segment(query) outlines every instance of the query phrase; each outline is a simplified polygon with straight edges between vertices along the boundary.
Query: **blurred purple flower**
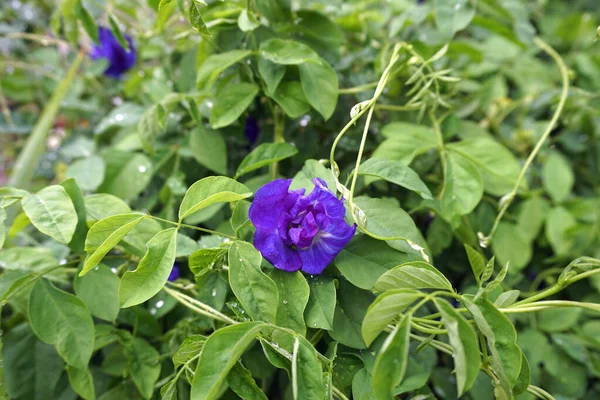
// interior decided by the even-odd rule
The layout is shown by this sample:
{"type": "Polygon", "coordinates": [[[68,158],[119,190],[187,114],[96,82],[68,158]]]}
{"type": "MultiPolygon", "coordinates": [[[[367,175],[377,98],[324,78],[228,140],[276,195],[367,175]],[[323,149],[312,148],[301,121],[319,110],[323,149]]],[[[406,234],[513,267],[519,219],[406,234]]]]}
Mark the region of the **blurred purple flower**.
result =
{"type": "Polygon", "coordinates": [[[136,51],[133,45],[132,37],[124,35],[129,45],[129,51],[125,50],[114,36],[110,29],[103,27],[99,27],[99,38],[100,44],[95,44],[90,52],[90,57],[94,60],[102,58],[109,60],[109,67],[104,71],[104,75],[119,79],[123,74],[134,66],[136,59],[136,51]]]}
{"type": "Polygon", "coordinates": [[[343,220],[346,212],[343,202],[338,199],[322,179],[314,178],[315,189],[306,197],[304,189],[288,191],[292,180],[279,179],[265,185],[258,190],[249,210],[249,217],[256,228],[254,244],[264,257],[277,268],[290,272],[300,270],[310,274],[320,274],[353,237],[356,230],[356,225],[350,226],[343,220]]]}
{"type": "Polygon", "coordinates": [[[251,146],[255,144],[260,134],[260,128],[256,119],[252,116],[248,116],[245,124],[244,133],[249,142],[251,146]]]}
{"type": "Polygon", "coordinates": [[[180,276],[180,268],[178,263],[175,263],[172,268],[172,269],[168,278],[168,281],[171,282],[176,281],[180,276]]]}

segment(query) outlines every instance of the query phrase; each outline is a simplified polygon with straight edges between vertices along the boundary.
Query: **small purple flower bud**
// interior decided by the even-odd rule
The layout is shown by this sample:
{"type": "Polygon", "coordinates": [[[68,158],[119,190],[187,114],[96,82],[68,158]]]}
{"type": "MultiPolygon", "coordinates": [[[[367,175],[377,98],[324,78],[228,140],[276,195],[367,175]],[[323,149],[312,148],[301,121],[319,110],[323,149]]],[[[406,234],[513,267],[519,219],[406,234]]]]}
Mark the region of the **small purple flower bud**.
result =
{"type": "Polygon", "coordinates": [[[320,274],[326,268],[353,237],[356,230],[356,225],[349,226],[344,219],[346,212],[343,202],[337,198],[322,179],[314,178],[315,189],[306,197],[304,189],[288,191],[292,180],[278,179],[263,186],[257,192],[249,210],[249,217],[256,228],[254,239],[254,245],[269,262],[279,269],[292,272],[299,270],[309,274],[320,274]]]}
{"type": "Polygon", "coordinates": [[[251,146],[255,144],[260,134],[260,128],[256,119],[252,116],[248,116],[245,124],[244,133],[251,146]]]}
{"type": "Polygon", "coordinates": [[[95,44],[90,52],[90,57],[94,60],[102,58],[109,60],[109,65],[104,72],[104,75],[118,79],[127,71],[135,65],[136,57],[136,51],[133,45],[132,38],[128,35],[124,35],[129,45],[129,51],[125,50],[114,36],[111,30],[105,27],[99,27],[99,38],[100,44],[95,44]]]}
{"type": "Polygon", "coordinates": [[[180,276],[180,268],[178,263],[175,263],[173,266],[169,276],[168,279],[169,282],[173,282],[177,280],[180,276]]]}

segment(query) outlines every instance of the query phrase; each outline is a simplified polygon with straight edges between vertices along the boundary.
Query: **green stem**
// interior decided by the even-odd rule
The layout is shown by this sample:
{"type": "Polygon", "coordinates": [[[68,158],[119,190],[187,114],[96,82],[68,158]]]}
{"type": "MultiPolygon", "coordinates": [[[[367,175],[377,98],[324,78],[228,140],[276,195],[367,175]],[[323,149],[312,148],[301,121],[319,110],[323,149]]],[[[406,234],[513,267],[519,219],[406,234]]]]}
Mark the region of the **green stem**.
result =
{"type": "Polygon", "coordinates": [[[227,238],[233,240],[238,240],[238,238],[234,236],[204,228],[186,224],[176,222],[154,216],[150,216],[150,218],[166,223],[177,226],[195,230],[227,238]]]}
{"type": "MultiPolygon", "coordinates": [[[[285,141],[284,135],[285,127],[285,115],[281,112],[280,108],[276,106],[273,111],[274,123],[274,143],[284,143],[285,141]]],[[[278,165],[277,161],[271,165],[271,179],[276,180],[279,174],[278,165]]]]}
{"type": "Polygon", "coordinates": [[[24,148],[19,155],[16,162],[9,185],[15,187],[24,188],[28,187],[32,179],[39,160],[41,156],[45,151],[47,134],[52,127],[62,101],[67,94],[79,67],[86,54],[84,51],[80,51],[73,62],[65,77],[59,84],[49,101],[44,108],[40,118],[36,124],[24,148]]]}
{"type": "Polygon", "coordinates": [[[366,84],[360,85],[355,87],[339,89],[339,93],[342,94],[353,94],[358,93],[372,89],[378,86],[378,82],[372,82],[366,84]]]}
{"type": "Polygon", "coordinates": [[[237,324],[237,322],[225,315],[211,307],[197,300],[182,293],[165,286],[163,289],[176,300],[185,306],[198,313],[202,315],[206,316],[210,318],[216,319],[228,324],[237,324]]]}
{"type": "Polygon", "coordinates": [[[546,129],[527,159],[520,173],[513,189],[509,194],[505,196],[506,201],[503,201],[498,215],[490,232],[487,237],[488,241],[493,237],[498,227],[499,223],[516,195],[521,184],[525,176],[527,171],[546,140],[554,128],[562,112],[568,96],[569,86],[569,73],[568,68],[559,54],[551,47],[539,38],[535,38],[534,43],[541,49],[553,58],[560,70],[562,81],[562,89],[560,99],[557,107],[551,120],[546,129]]]}

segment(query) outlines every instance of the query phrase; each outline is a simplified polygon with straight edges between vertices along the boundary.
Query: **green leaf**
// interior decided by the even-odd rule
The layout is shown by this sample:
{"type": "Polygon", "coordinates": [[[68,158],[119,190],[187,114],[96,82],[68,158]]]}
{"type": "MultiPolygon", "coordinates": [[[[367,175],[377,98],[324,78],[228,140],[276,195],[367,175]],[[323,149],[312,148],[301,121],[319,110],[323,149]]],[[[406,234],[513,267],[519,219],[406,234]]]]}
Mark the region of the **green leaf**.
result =
{"type": "MultiPolygon", "coordinates": [[[[81,190],[74,179],[67,179],[60,184],[65,190],[71,199],[77,214],[77,225],[72,239],[69,243],[69,247],[76,252],[84,252],[85,240],[88,230],[86,222],[87,218],[86,213],[85,201],[81,190]]],[[[30,224],[28,220],[26,224],[30,224]]]]}
{"type": "Polygon", "coordinates": [[[491,362],[493,370],[499,379],[502,390],[506,393],[511,393],[512,389],[516,383],[521,369],[521,351],[516,342],[516,332],[514,326],[506,316],[502,313],[490,302],[482,297],[473,302],[464,298],[464,304],[472,315],[479,330],[486,338],[488,346],[491,351],[491,362]]]}
{"type": "Polygon", "coordinates": [[[166,109],[160,104],[156,104],[145,111],[138,123],[137,130],[138,135],[143,148],[148,154],[154,154],[155,149],[154,149],[157,136],[165,129],[164,118],[166,118],[166,109]]]}
{"type": "Polygon", "coordinates": [[[531,382],[531,370],[525,354],[521,351],[521,370],[518,378],[514,388],[513,389],[513,394],[518,395],[526,392],[531,382]]]}
{"type": "Polygon", "coordinates": [[[8,187],[0,187],[0,208],[7,208],[11,205],[17,202],[23,198],[28,196],[29,192],[19,189],[8,187]]]}
{"type": "Polygon", "coordinates": [[[310,111],[310,106],[303,90],[300,82],[294,81],[284,82],[279,85],[271,97],[280,105],[289,118],[297,118],[305,114],[310,111]]]}
{"type": "Polygon", "coordinates": [[[137,389],[145,399],[151,399],[154,391],[154,386],[160,375],[161,370],[160,355],[158,351],[146,341],[140,338],[134,338],[130,349],[127,349],[126,354],[127,360],[129,364],[129,371],[137,389]]]}
{"type": "MultiPolygon", "coordinates": [[[[403,237],[408,239],[425,249],[425,252],[429,255],[428,245],[408,213],[392,202],[381,199],[375,199],[361,196],[354,199],[354,203],[366,214],[366,227],[369,232],[381,237],[403,237]]],[[[404,240],[391,240],[386,242],[390,247],[407,253],[420,254],[404,240]]]]}
{"type": "Polygon", "coordinates": [[[518,218],[518,228],[523,238],[531,242],[535,240],[544,224],[549,208],[548,201],[541,197],[532,197],[525,200],[521,203],[518,218]]]}
{"type": "Polygon", "coordinates": [[[41,232],[62,243],[68,244],[71,240],[76,229],[77,223],[77,214],[71,199],[63,187],[58,185],[53,185],[45,188],[35,194],[31,194],[21,200],[22,207],[25,213],[33,225],[41,232]]]}
{"type": "Polygon", "coordinates": [[[400,321],[384,342],[374,364],[372,380],[374,399],[388,400],[394,397],[392,390],[401,383],[406,371],[410,341],[410,333],[412,314],[406,314],[400,321]]]}
{"type": "Polygon", "coordinates": [[[335,110],[338,96],[339,86],[337,75],[331,66],[323,60],[319,61],[311,61],[298,65],[302,87],[307,99],[311,106],[321,114],[325,120],[329,119],[335,110]]]}
{"type": "Polygon", "coordinates": [[[292,392],[295,399],[325,399],[325,385],[323,379],[323,371],[317,352],[311,344],[303,336],[295,336],[292,355],[292,392]]]}
{"type": "Polygon", "coordinates": [[[319,56],[310,47],[302,43],[291,40],[287,40],[274,38],[261,43],[259,50],[262,57],[277,64],[288,65],[296,65],[305,63],[311,61],[319,61],[319,56]]]}
{"type": "Polygon", "coordinates": [[[453,358],[455,369],[457,384],[457,388],[459,397],[469,390],[474,383],[479,373],[479,369],[481,364],[481,360],[477,335],[474,329],[462,315],[456,311],[452,305],[445,300],[438,298],[434,302],[440,313],[445,326],[448,330],[449,341],[453,349],[453,358]]]}
{"type": "Polygon", "coordinates": [[[280,23],[291,22],[292,15],[289,1],[285,0],[256,0],[256,6],[259,12],[272,24],[276,24],[280,23]]]}
{"type": "Polygon", "coordinates": [[[228,52],[212,55],[204,60],[197,73],[197,78],[196,83],[199,88],[211,88],[219,75],[229,67],[249,56],[252,52],[248,50],[233,50],[228,52]]]}
{"type": "Polygon", "coordinates": [[[201,276],[205,274],[217,264],[222,261],[228,250],[221,248],[201,248],[190,255],[188,262],[188,265],[196,280],[201,276]]]}
{"type": "Polygon", "coordinates": [[[447,159],[444,187],[441,202],[442,209],[447,218],[464,215],[470,213],[477,206],[483,195],[484,188],[481,173],[473,163],[464,157],[450,153],[447,159]]]}
{"type": "Polygon", "coordinates": [[[557,151],[552,151],[545,161],[542,170],[542,182],[545,189],[555,203],[560,203],[567,198],[574,186],[575,178],[572,168],[566,158],[557,151]]]}
{"type": "Polygon", "coordinates": [[[266,396],[258,386],[251,374],[239,361],[232,368],[227,376],[227,383],[230,389],[242,399],[247,400],[268,400],[266,396]]]}
{"type": "Polygon", "coordinates": [[[114,15],[110,14],[108,16],[110,28],[114,36],[120,44],[126,51],[130,51],[129,44],[127,40],[124,37],[120,30],[118,21],[117,20],[114,15]]]}
{"type": "Polygon", "coordinates": [[[483,255],[467,244],[464,245],[468,258],[471,268],[478,284],[481,285],[481,278],[486,266],[486,263],[483,255]]]}
{"type": "MultiPolygon", "coordinates": [[[[512,153],[505,147],[494,140],[489,138],[476,138],[448,144],[447,149],[466,158],[472,163],[477,166],[481,173],[484,185],[484,189],[486,192],[496,196],[502,196],[511,191],[514,187],[520,173],[521,167],[519,163],[512,153]]],[[[521,189],[527,188],[525,179],[521,185],[521,189]]]]}
{"type": "Polygon", "coordinates": [[[287,69],[285,65],[276,64],[262,57],[259,57],[258,66],[259,73],[265,83],[267,87],[266,92],[270,94],[274,93],[285,74],[287,69]]]}
{"type": "Polygon", "coordinates": [[[194,159],[203,166],[215,172],[223,175],[227,174],[227,149],[225,141],[221,133],[217,131],[207,128],[202,125],[200,125],[190,133],[190,146],[194,159]]]}
{"type": "Polygon", "coordinates": [[[327,332],[333,339],[346,346],[358,349],[363,349],[367,347],[363,339],[361,332],[361,325],[368,309],[374,298],[370,292],[359,289],[348,283],[343,280],[339,282],[339,290],[337,291],[338,301],[335,311],[333,325],[333,329],[327,332]]]}
{"type": "Polygon", "coordinates": [[[310,193],[314,187],[313,179],[318,177],[324,180],[327,184],[328,188],[332,189],[335,188],[335,183],[331,171],[318,161],[310,159],[305,161],[304,165],[301,170],[294,177],[291,185],[290,186],[290,190],[295,190],[301,188],[305,188],[307,193],[310,193]]]}
{"type": "Polygon", "coordinates": [[[375,291],[384,291],[394,289],[439,289],[453,291],[452,285],[442,273],[433,266],[425,262],[420,261],[416,261],[403,264],[392,269],[384,273],[376,282],[375,287],[375,291]]]}
{"type": "Polygon", "coordinates": [[[389,324],[394,320],[412,304],[418,299],[422,297],[421,293],[415,290],[409,289],[396,289],[385,292],[378,296],[368,309],[363,321],[361,330],[365,343],[369,346],[389,324]]]}
{"type": "Polygon", "coordinates": [[[76,368],[68,364],[67,369],[69,382],[74,391],[85,400],[95,400],[95,392],[92,375],[87,367],[83,368],[76,368]]]}
{"type": "Polygon", "coordinates": [[[228,86],[218,93],[211,111],[210,118],[210,124],[213,129],[225,127],[236,121],[240,116],[249,106],[259,92],[259,88],[257,84],[241,82],[228,86]]]}
{"type": "Polygon", "coordinates": [[[516,225],[508,222],[500,222],[492,242],[492,248],[495,256],[502,265],[506,264],[510,262],[510,267],[512,272],[520,271],[528,264],[532,256],[532,246],[526,239],[521,236],[521,232],[516,225]]]}
{"type": "Polygon", "coordinates": [[[2,208],[0,208],[0,250],[1,250],[5,241],[6,235],[6,229],[4,223],[7,217],[5,210],[2,208]]]}
{"type": "Polygon", "coordinates": [[[179,213],[179,221],[192,214],[215,203],[232,202],[250,197],[252,193],[246,186],[232,179],[221,176],[217,177],[211,176],[196,182],[188,189],[180,206],[179,213]]]}
{"type": "Polygon", "coordinates": [[[100,194],[95,194],[89,195],[84,198],[85,208],[87,216],[87,225],[91,226],[98,221],[111,216],[122,214],[130,213],[131,209],[124,201],[115,196],[108,194],[98,193],[100,194]]]}
{"type": "Polygon", "coordinates": [[[546,221],[545,234],[555,254],[560,255],[565,255],[570,251],[574,244],[574,237],[568,234],[573,227],[577,226],[577,222],[571,213],[566,209],[559,206],[550,210],[546,217],[546,221]]]}
{"type": "Polygon", "coordinates": [[[494,301],[494,305],[499,308],[504,308],[509,306],[515,303],[520,295],[520,291],[518,290],[510,290],[508,291],[503,293],[499,295],[497,299],[494,301]]]}
{"type": "Polygon", "coordinates": [[[542,310],[537,313],[538,321],[537,326],[539,330],[547,332],[560,332],[568,330],[576,325],[582,313],[582,309],[578,308],[555,308],[553,309],[542,310]]]}
{"type": "Polygon", "coordinates": [[[249,32],[254,30],[260,26],[260,24],[255,15],[247,10],[243,9],[238,18],[238,26],[242,32],[249,32]]]}
{"type": "Polygon", "coordinates": [[[175,259],[176,254],[177,230],[175,227],[158,232],[147,244],[147,251],[135,271],[128,271],[122,276],[119,288],[119,300],[122,308],[127,308],[142,303],[149,299],[159,292],[165,285],[172,269],[175,259]]]}
{"type": "Polygon", "coordinates": [[[45,279],[40,279],[34,286],[30,294],[28,314],[31,326],[37,336],[46,343],[53,344],[61,357],[70,365],[77,368],[86,368],[93,352],[94,340],[94,325],[91,315],[81,300],[74,296],[56,288],[45,279]]]}
{"type": "Polygon", "coordinates": [[[416,257],[393,249],[384,242],[372,238],[366,235],[357,235],[350,242],[337,256],[334,260],[334,264],[348,281],[359,288],[369,290],[373,289],[378,278],[393,267],[415,260],[416,257]]]}
{"type": "Polygon", "coordinates": [[[292,145],[285,143],[264,143],[255,148],[254,150],[243,159],[238,168],[235,177],[237,178],[247,173],[271,164],[293,156],[298,153],[298,150],[292,145]]]}
{"type": "Polygon", "coordinates": [[[238,361],[241,356],[246,349],[254,340],[265,325],[257,322],[246,322],[219,329],[208,338],[205,343],[192,381],[191,400],[203,400],[216,399],[221,387],[229,372],[238,361]]]}
{"type": "Polygon", "coordinates": [[[400,161],[371,158],[360,165],[359,174],[380,178],[415,192],[425,199],[432,199],[431,193],[427,186],[422,181],[417,173],[400,161]]]}
{"type": "Polygon", "coordinates": [[[437,146],[437,141],[435,133],[432,129],[426,126],[413,124],[402,122],[393,122],[383,127],[381,131],[381,135],[386,138],[373,153],[372,157],[390,160],[397,160],[409,165],[416,156],[420,155],[437,146]]]}
{"type": "Polygon", "coordinates": [[[4,369],[3,384],[6,390],[7,398],[18,400],[47,400],[49,394],[54,392],[64,370],[64,362],[58,354],[53,346],[44,343],[37,339],[27,323],[21,323],[5,332],[2,338],[2,356],[5,367],[4,369]]]}
{"type": "Polygon", "coordinates": [[[310,295],[304,313],[304,317],[307,327],[314,329],[324,329],[329,330],[333,329],[334,316],[336,305],[336,289],[334,280],[329,277],[323,276],[313,276],[307,280],[310,288],[310,295]]]}
{"type": "Polygon", "coordinates": [[[100,263],[106,254],[115,246],[120,242],[122,238],[147,216],[137,213],[129,213],[127,214],[121,214],[109,217],[102,220],[93,225],[88,232],[85,244],[85,250],[88,255],[79,276],[83,276],[89,271],[100,263]]]}
{"type": "Polygon", "coordinates": [[[434,11],[436,24],[444,40],[448,41],[452,39],[456,32],[464,29],[468,26],[475,15],[475,10],[467,0],[434,0],[434,11]]]}
{"type": "Polygon", "coordinates": [[[181,365],[185,364],[195,357],[199,356],[206,341],[206,337],[203,335],[191,335],[186,338],[172,358],[175,369],[181,365]]]}
{"type": "Polygon", "coordinates": [[[108,321],[114,322],[119,312],[120,308],[118,297],[119,285],[120,281],[118,276],[107,267],[103,265],[99,265],[89,271],[84,277],[76,276],[74,283],[74,289],[76,294],[80,298],[90,311],[93,316],[108,321]]]}
{"type": "Polygon", "coordinates": [[[193,28],[200,33],[204,35],[211,36],[211,34],[206,24],[201,16],[200,11],[200,4],[195,0],[190,0],[189,14],[190,22],[193,28]]]}
{"type": "Polygon", "coordinates": [[[278,290],[277,286],[273,280],[263,273],[260,267],[262,260],[261,254],[249,243],[237,241],[229,248],[229,280],[231,288],[238,300],[253,320],[258,320],[275,324],[277,320],[277,313],[280,300],[278,296],[278,290]]]}
{"type": "Polygon", "coordinates": [[[104,181],[98,189],[99,192],[108,193],[116,196],[126,201],[135,199],[148,185],[152,177],[152,162],[146,155],[116,150],[110,150],[102,153],[102,156],[106,164],[106,169],[104,181]]]}
{"type": "Polygon", "coordinates": [[[174,378],[165,384],[160,390],[161,400],[178,400],[177,393],[177,387],[178,379],[174,378]]]}
{"type": "Polygon", "coordinates": [[[94,20],[94,19],[89,12],[83,5],[81,1],[77,1],[76,12],[78,18],[81,22],[86,32],[89,36],[94,42],[99,44],[99,38],[98,29],[94,20]]]}
{"type": "Polygon", "coordinates": [[[310,294],[310,290],[309,286],[301,272],[288,272],[277,269],[273,269],[269,275],[277,286],[278,294],[278,303],[276,317],[276,325],[282,327],[291,329],[303,335],[306,335],[306,327],[304,319],[304,313],[310,294]]]}

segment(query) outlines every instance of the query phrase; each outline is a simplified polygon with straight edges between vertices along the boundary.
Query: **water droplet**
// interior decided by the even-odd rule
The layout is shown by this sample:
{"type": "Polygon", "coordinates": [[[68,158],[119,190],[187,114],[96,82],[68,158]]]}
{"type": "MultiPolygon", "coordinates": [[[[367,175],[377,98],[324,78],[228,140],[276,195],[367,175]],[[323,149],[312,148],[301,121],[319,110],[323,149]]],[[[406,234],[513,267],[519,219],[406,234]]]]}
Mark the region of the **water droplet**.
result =
{"type": "Polygon", "coordinates": [[[238,259],[240,260],[238,261],[243,262],[243,259],[241,258],[238,259]]]}
{"type": "Polygon", "coordinates": [[[212,297],[215,297],[217,293],[217,289],[215,288],[213,288],[211,292],[212,297]]]}
{"type": "Polygon", "coordinates": [[[313,324],[313,327],[316,327],[317,325],[317,324],[315,321],[313,324]]]}
{"type": "Polygon", "coordinates": [[[96,271],[100,270],[99,269],[99,266],[97,266],[93,269],[96,271]]]}
{"type": "Polygon", "coordinates": [[[67,260],[65,259],[61,259],[59,263],[61,265],[63,265],[67,263],[67,260]]]}
{"type": "Polygon", "coordinates": [[[211,109],[213,106],[213,102],[209,100],[205,102],[207,103],[206,104],[207,108],[211,109]]]}
{"type": "Polygon", "coordinates": [[[285,298],[283,301],[283,304],[288,304],[288,302],[285,298]]]}
{"type": "Polygon", "coordinates": [[[111,268],[111,272],[115,274],[117,273],[117,268],[113,268],[115,267],[111,268]]]}
{"type": "Polygon", "coordinates": [[[311,116],[309,115],[304,115],[299,122],[299,125],[302,127],[306,127],[309,123],[311,120],[311,116]]]}
{"type": "Polygon", "coordinates": [[[165,302],[163,300],[159,300],[156,304],[157,305],[154,307],[159,308],[163,307],[165,302]]]}
{"type": "Polygon", "coordinates": [[[455,10],[459,10],[461,8],[461,4],[460,3],[456,3],[455,6],[455,10]]]}
{"type": "Polygon", "coordinates": [[[122,114],[119,114],[115,115],[115,120],[118,121],[122,121],[124,119],[124,115],[122,114]]]}
{"type": "Polygon", "coordinates": [[[145,173],[147,171],[147,167],[143,165],[141,165],[138,167],[138,171],[141,173],[145,173]]]}
{"type": "Polygon", "coordinates": [[[150,314],[153,315],[155,315],[157,313],[157,309],[155,308],[151,308],[150,310],[150,314]]]}

